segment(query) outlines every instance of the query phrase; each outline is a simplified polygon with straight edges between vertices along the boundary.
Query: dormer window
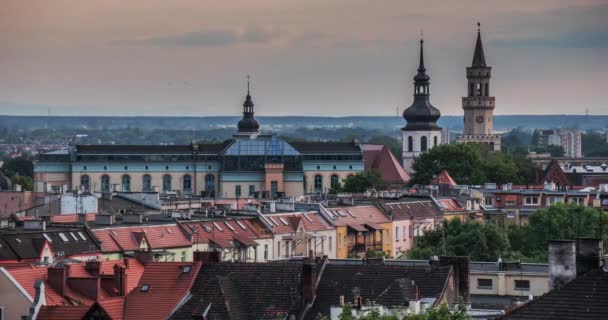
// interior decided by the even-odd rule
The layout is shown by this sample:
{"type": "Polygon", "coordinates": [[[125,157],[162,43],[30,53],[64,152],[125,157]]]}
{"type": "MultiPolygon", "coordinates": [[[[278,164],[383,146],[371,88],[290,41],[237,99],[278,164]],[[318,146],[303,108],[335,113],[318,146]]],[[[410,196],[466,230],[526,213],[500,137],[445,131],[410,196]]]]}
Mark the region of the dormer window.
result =
{"type": "Polygon", "coordinates": [[[150,288],[150,285],[148,284],[142,284],[141,289],[140,287],[140,292],[148,292],[150,288]]]}

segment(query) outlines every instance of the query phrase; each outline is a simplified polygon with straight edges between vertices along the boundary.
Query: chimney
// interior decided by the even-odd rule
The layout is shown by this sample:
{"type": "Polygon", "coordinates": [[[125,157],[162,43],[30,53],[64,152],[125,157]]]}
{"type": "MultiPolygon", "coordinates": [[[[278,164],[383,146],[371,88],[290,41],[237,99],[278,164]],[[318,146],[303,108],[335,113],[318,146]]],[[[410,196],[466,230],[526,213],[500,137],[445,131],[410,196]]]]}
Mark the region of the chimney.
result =
{"type": "Polygon", "coordinates": [[[345,304],[345,299],[344,295],[340,295],[339,298],[339,304],[340,306],[344,306],[345,304]]]}
{"type": "Polygon", "coordinates": [[[127,293],[127,279],[126,268],[121,266],[115,263],[114,268],[114,285],[118,292],[118,296],[125,296],[127,293]]]}
{"type": "Polygon", "coordinates": [[[551,240],[548,245],[549,265],[549,289],[552,290],[561,288],[572,280],[576,278],[576,242],[571,240],[551,240]]]}
{"type": "Polygon", "coordinates": [[[221,262],[220,261],[220,252],[216,251],[197,251],[193,252],[193,261],[197,262],[198,261],[202,262],[202,264],[217,263],[221,262]]]}
{"type": "Polygon", "coordinates": [[[67,286],[67,282],[68,272],[67,267],[63,266],[58,266],[56,267],[49,267],[47,273],[47,279],[49,286],[55,290],[59,295],[64,296],[67,286]]]}
{"type": "Polygon", "coordinates": [[[100,267],[101,263],[100,261],[92,260],[91,261],[87,261],[85,264],[85,270],[86,270],[91,274],[94,276],[98,276],[100,272],[100,267]]]}
{"type": "Polygon", "coordinates": [[[302,271],[303,285],[303,298],[306,303],[310,303],[314,300],[316,293],[316,284],[317,280],[316,269],[316,265],[312,259],[307,257],[303,259],[302,265],[303,269],[302,271]]]}
{"type": "Polygon", "coordinates": [[[136,251],[134,251],[134,257],[141,263],[145,266],[146,265],[150,262],[153,262],[154,260],[153,252],[152,251],[138,250],[136,251]]]}
{"type": "Polygon", "coordinates": [[[431,263],[432,266],[452,266],[454,277],[455,282],[454,287],[460,299],[463,299],[464,304],[470,304],[469,276],[469,256],[439,256],[437,260],[432,260],[431,263]]]}
{"type": "Polygon", "coordinates": [[[600,268],[603,254],[603,244],[601,239],[593,238],[576,238],[576,270],[577,276],[581,275],[593,270],[600,268]]]}
{"type": "Polygon", "coordinates": [[[143,216],[142,214],[134,213],[132,214],[124,214],[123,217],[122,215],[123,223],[128,224],[142,224],[143,220],[143,216]]]}
{"type": "Polygon", "coordinates": [[[78,214],[77,216],[78,224],[80,224],[85,225],[87,221],[87,215],[85,214],[78,214]]]}
{"type": "Polygon", "coordinates": [[[99,214],[95,215],[95,224],[98,225],[113,225],[114,223],[114,215],[110,214],[99,214]]]}

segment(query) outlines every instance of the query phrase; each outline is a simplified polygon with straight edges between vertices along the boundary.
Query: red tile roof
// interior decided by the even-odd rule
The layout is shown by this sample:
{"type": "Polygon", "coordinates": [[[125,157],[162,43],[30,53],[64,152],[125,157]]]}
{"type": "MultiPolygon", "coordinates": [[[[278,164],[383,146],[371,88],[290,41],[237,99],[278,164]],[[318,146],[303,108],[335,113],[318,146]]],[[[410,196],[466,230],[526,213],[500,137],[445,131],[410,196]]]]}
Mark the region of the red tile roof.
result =
{"type": "Polygon", "coordinates": [[[102,251],[106,253],[111,252],[131,251],[140,249],[140,238],[138,242],[137,235],[143,233],[147,241],[148,246],[152,249],[161,249],[168,248],[187,247],[191,246],[191,242],[175,223],[170,225],[142,226],[124,227],[97,229],[93,230],[94,234],[102,244],[102,251]]]}
{"type": "Polygon", "coordinates": [[[406,172],[397,159],[386,145],[379,145],[365,144],[360,147],[363,151],[364,167],[365,171],[376,170],[381,174],[384,180],[390,184],[404,184],[410,180],[410,175],[406,172]]]}
{"type": "Polygon", "coordinates": [[[199,222],[192,222],[182,223],[183,229],[191,235],[193,243],[213,243],[217,246],[224,248],[230,248],[234,247],[234,239],[242,243],[251,245],[255,244],[255,239],[264,238],[268,236],[262,234],[260,228],[254,224],[254,219],[223,219],[221,220],[199,222]]]}
{"type": "MultiPolygon", "coordinates": [[[[54,223],[77,223],[78,221],[78,215],[76,214],[65,214],[63,215],[57,215],[51,216],[51,222],[54,223]]],[[[86,216],[86,221],[95,221],[95,213],[87,213],[86,216]]]]}
{"type": "Polygon", "coordinates": [[[67,305],[56,306],[46,305],[47,306],[42,306],[37,317],[38,320],[58,320],[79,319],[83,319],[91,307],[87,305],[81,305],[77,306],[67,305]]]}
{"type": "Polygon", "coordinates": [[[350,207],[326,208],[331,216],[335,217],[334,221],[337,226],[348,226],[359,225],[365,227],[365,225],[370,223],[377,224],[390,222],[390,220],[381,210],[374,206],[354,206],[350,207]]]}
{"type": "Polygon", "coordinates": [[[456,186],[457,184],[449,174],[446,170],[444,170],[432,180],[431,184],[446,184],[452,186],[456,186]]]}
{"type": "MultiPolygon", "coordinates": [[[[121,267],[126,267],[127,283],[127,292],[129,292],[137,286],[144,270],[144,265],[135,258],[127,258],[129,259],[115,260],[99,261],[100,265],[99,273],[102,275],[114,275],[114,266],[117,265],[121,267]]],[[[86,264],[84,263],[70,265],[69,274],[70,277],[89,277],[93,275],[90,272],[86,270],[86,264]]]]}
{"type": "Polygon", "coordinates": [[[139,289],[134,290],[126,297],[125,314],[125,319],[167,319],[183,298],[189,292],[202,264],[199,262],[183,263],[185,262],[158,262],[148,264],[140,281],[139,289]],[[149,286],[146,292],[141,292],[141,286],[145,284],[149,286]],[[185,266],[191,266],[190,272],[184,272],[185,266]]]}
{"type": "Polygon", "coordinates": [[[16,268],[6,269],[11,275],[27,292],[32,298],[35,298],[35,289],[34,287],[37,280],[45,280],[45,292],[47,305],[61,305],[64,301],[63,297],[50,287],[46,281],[48,268],[46,267],[27,266],[29,267],[16,268]]]}
{"type": "Polygon", "coordinates": [[[310,212],[283,213],[279,214],[264,214],[263,216],[273,227],[273,232],[276,234],[291,233],[295,232],[300,222],[303,223],[305,229],[312,232],[330,230],[334,229],[317,213],[313,211],[310,212]]]}
{"type": "Polygon", "coordinates": [[[116,320],[123,319],[124,317],[125,297],[114,297],[116,298],[111,298],[98,301],[98,303],[106,312],[112,319],[116,320]]]}
{"type": "Polygon", "coordinates": [[[406,201],[382,201],[382,205],[386,211],[390,214],[393,220],[407,220],[421,218],[425,219],[434,218],[441,215],[441,211],[432,201],[428,200],[406,201]]]}
{"type": "Polygon", "coordinates": [[[462,211],[465,209],[460,206],[460,204],[454,199],[440,199],[436,200],[443,206],[444,211],[451,212],[455,212],[462,211]]]}

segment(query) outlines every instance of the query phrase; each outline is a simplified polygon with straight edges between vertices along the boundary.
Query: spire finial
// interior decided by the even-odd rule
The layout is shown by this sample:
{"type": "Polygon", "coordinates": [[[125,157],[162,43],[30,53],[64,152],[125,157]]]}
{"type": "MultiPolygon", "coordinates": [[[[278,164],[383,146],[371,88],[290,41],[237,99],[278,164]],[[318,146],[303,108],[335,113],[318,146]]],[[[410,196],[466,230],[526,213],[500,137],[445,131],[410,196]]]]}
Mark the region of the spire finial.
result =
{"type": "Polygon", "coordinates": [[[477,22],[478,29],[478,33],[480,33],[480,26],[481,26],[480,22],[477,22]]]}
{"type": "Polygon", "coordinates": [[[422,31],[421,29],[420,47],[420,61],[418,71],[422,71],[423,72],[426,70],[424,66],[424,58],[423,47],[424,41],[422,35],[422,31]]]}
{"type": "Polygon", "coordinates": [[[247,82],[247,95],[250,95],[250,81],[251,77],[248,73],[246,76],[247,82]]]}

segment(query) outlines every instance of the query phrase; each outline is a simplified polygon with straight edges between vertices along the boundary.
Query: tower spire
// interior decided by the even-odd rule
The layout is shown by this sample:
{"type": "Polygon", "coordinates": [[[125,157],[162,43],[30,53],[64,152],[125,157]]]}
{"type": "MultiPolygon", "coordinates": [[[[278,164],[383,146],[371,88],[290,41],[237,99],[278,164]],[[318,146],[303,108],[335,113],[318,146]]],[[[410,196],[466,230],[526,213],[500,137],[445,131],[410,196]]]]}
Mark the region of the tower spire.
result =
{"type": "Polygon", "coordinates": [[[426,70],[425,66],[424,65],[424,60],[423,43],[424,45],[423,33],[421,29],[420,46],[420,55],[419,59],[420,59],[418,70],[418,72],[425,72],[426,70]]]}
{"type": "Polygon", "coordinates": [[[478,28],[478,32],[474,55],[472,63],[472,67],[484,67],[488,66],[486,64],[484,52],[481,37],[480,26],[480,22],[477,23],[478,28]]]}
{"type": "Polygon", "coordinates": [[[238,133],[257,133],[259,129],[259,123],[255,120],[254,113],[254,104],[250,92],[250,83],[251,75],[246,75],[247,83],[247,94],[245,100],[243,104],[243,118],[239,121],[238,126],[238,133]]]}

